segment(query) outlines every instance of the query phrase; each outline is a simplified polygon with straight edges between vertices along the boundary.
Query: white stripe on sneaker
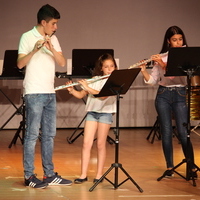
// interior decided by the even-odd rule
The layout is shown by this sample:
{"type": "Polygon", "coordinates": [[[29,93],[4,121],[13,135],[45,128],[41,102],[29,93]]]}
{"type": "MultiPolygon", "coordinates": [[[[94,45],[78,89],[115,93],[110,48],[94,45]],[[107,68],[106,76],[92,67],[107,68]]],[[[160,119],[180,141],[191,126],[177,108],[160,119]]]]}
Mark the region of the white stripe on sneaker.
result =
{"type": "Polygon", "coordinates": [[[59,185],[62,180],[61,178],[56,178],[49,183],[47,184],[52,185],[59,185]]]}
{"type": "Polygon", "coordinates": [[[29,186],[30,186],[34,188],[36,184],[37,183],[31,182],[30,181],[29,186]]]}

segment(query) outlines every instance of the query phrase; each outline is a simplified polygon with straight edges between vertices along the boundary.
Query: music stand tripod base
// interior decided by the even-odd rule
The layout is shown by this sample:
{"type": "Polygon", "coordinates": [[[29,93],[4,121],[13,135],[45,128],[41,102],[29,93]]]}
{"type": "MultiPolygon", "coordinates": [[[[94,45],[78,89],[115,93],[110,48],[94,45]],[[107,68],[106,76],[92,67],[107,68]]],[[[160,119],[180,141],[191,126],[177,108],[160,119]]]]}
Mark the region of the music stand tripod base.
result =
{"type": "Polygon", "coordinates": [[[139,186],[132,178],[125,170],[122,166],[122,164],[118,163],[113,163],[111,166],[99,180],[88,190],[91,192],[92,192],[96,186],[100,183],[105,179],[111,184],[113,185],[114,189],[116,189],[124,183],[129,180],[136,186],[141,193],[143,192],[142,188],[139,187],[139,186]],[[120,168],[128,178],[123,181],[120,183],[118,183],[118,168],[120,168]],[[112,169],[115,169],[115,181],[113,182],[111,181],[107,178],[106,177],[112,169]],[[117,173],[117,177],[116,175],[117,173]]]}
{"type": "Polygon", "coordinates": [[[104,174],[89,190],[90,192],[104,179],[105,179],[114,186],[115,189],[122,185],[124,183],[129,180],[138,188],[140,192],[144,192],[143,191],[139,186],[131,177],[122,166],[122,164],[118,162],[119,152],[119,110],[120,98],[123,98],[119,95],[121,94],[125,94],[128,90],[137,76],[140,71],[140,69],[128,69],[124,70],[116,70],[112,72],[112,73],[106,82],[98,95],[93,95],[96,97],[112,96],[115,95],[116,97],[116,120],[115,141],[115,163],[111,164],[111,166],[104,174]],[[121,169],[122,171],[127,177],[125,180],[120,183],[118,183],[118,169],[121,169]],[[106,177],[114,168],[115,170],[114,182],[111,181],[107,178],[106,177]],[[117,77],[121,77],[120,79],[117,77]]]}

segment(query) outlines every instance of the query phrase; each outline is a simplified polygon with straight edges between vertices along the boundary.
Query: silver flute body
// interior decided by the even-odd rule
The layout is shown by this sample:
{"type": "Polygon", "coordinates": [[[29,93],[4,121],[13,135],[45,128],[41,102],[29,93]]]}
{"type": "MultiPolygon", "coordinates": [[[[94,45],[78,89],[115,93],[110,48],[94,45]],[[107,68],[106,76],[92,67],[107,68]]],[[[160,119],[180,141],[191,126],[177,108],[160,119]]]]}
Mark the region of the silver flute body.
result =
{"type": "MultiPolygon", "coordinates": [[[[62,85],[57,87],[55,87],[55,91],[56,91],[68,88],[69,87],[77,86],[78,85],[82,85],[78,82],[74,82],[74,83],[66,85],[62,85]]],[[[107,75],[102,76],[98,77],[95,77],[90,79],[86,79],[87,84],[88,83],[92,83],[98,81],[102,79],[107,78],[111,75],[109,74],[107,75]]]]}
{"type": "MultiPolygon", "coordinates": [[[[141,62],[139,62],[130,66],[128,69],[130,69],[138,67],[141,65],[145,64],[153,60],[150,58],[141,62]]],[[[169,53],[167,52],[165,53],[160,54],[161,57],[166,55],[169,53]]]]}

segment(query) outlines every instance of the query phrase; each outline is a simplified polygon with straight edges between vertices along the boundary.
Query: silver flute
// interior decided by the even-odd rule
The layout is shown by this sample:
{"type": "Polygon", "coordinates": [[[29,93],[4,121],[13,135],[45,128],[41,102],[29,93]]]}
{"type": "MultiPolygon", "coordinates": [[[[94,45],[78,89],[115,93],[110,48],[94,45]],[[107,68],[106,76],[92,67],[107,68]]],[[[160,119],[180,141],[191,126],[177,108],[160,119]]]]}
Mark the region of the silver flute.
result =
{"type": "MultiPolygon", "coordinates": [[[[130,66],[128,69],[130,69],[135,68],[139,66],[147,63],[153,60],[150,58],[148,59],[147,59],[141,62],[139,62],[130,66]]],[[[169,53],[168,52],[160,54],[161,58],[163,56],[165,56],[169,53]]]]}
{"type": "MultiPolygon", "coordinates": [[[[79,82],[74,82],[74,83],[66,85],[62,85],[57,87],[55,87],[55,91],[61,90],[66,88],[74,86],[81,85],[79,82]]],[[[95,77],[90,79],[86,79],[87,84],[88,83],[91,83],[101,80],[105,78],[107,78],[111,75],[109,74],[107,75],[102,76],[98,77],[95,77]]]]}
{"type": "MultiPolygon", "coordinates": [[[[141,62],[139,62],[130,66],[128,69],[135,68],[139,66],[147,63],[153,60],[150,58],[148,59],[147,59],[141,62]]],[[[167,50],[167,52],[159,54],[161,57],[164,56],[168,55],[169,52],[167,50]]],[[[181,46],[184,47],[186,47],[186,45],[181,46]]]]}

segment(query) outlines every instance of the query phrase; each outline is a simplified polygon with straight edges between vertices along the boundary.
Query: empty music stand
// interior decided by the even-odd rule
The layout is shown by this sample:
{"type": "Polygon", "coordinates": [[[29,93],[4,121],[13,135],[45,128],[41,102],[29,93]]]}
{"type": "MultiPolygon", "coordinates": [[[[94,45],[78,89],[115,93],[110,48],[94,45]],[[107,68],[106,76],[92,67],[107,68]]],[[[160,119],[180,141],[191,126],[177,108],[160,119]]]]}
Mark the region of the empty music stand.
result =
{"type": "Polygon", "coordinates": [[[19,70],[19,68],[17,66],[18,50],[6,50],[4,56],[3,69],[2,76],[1,74],[0,79],[5,80],[20,80],[24,78],[24,74],[23,71],[19,70]]]}
{"type": "MultiPolygon", "coordinates": [[[[190,133],[191,129],[190,116],[190,106],[191,84],[191,77],[195,75],[200,75],[200,47],[187,47],[183,48],[171,48],[169,51],[167,66],[165,76],[186,76],[187,78],[187,82],[188,104],[188,113],[187,124],[183,124],[183,126],[185,126],[187,130],[187,154],[185,159],[170,170],[167,170],[162,176],[157,179],[159,182],[169,171],[174,172],[183,178],[188,181],[190,180],[190,172],[192,172],[192,167],[195,166],[196,168],[196,172],[200,170],[200,169],[191,159],[189,155],[189,152],[192,147],[192,145],[190,145],[190,133]],[[186,163],[186,178],[175,170],[184,163],[186,163]]],[[[196,186],[195,180],[192,174],[193,187],[194,186],[196,186]]]]}
{"type": "Polygon", "coordinates": [[[112,49],[73,49],[72,52],[72,76],[74,77],[89,78],[92,76],[94,67],[96,62],[100,56],[106,53],[108,53],[114,57],[114,50],[112,49]]]}
{"type": "Polygon", "coordinates": [[[136,68],[134,69],[116,70],[112,72],[112,73],[103,87],[98,95],[94,95],[95,97],[99,97],[110,96],[116,95],[116,102],[117,100],[116,107],[116,120],[115,141],[115,162],[111,166],[104,174],[89,190],[90,192],[104,179],[105,179],[113,185],[115,189],[117,188],[128,180],[130,179],[135,186],[139,189],[140,192],[144,192],[143,191],[127,172],[125,170],[122,166],[123,165],[118,162],[119,154],[119,109],[121,94],[125,94],[128,90],[137,76],[140,71],[140,68],[136,68]],[[118,168],[120,168],[128,178],[123,181],[119,184],[118,183],[118,168]],[[115,178],[114,183],[108,179],[106,177],[109,172],[115,168],[115,178]]]}
{"type": "MultiPolygon", "coordinates": [[[[3,71],[1,77],[0,75],[0,80],[22,80],[24,77],[24,73],[18,69],[17,64],[18,50],[6,50],[4,56],[3,71]]],[[[13,106],[16,110],[6,122],[1,126],[0,130],[2,130],[15,115],[22,115],[24,119],[24,114],[23,110],[24,106],[24,102],[20,107],[17,107],[5,93],[0,89],[0,91],[4,96],[13,106]]],[[[20,139],[23,144],[23,141],[24,131],[21,138],[20,134],[20,130],[21,131],[24,124],[23,121],[25,120],[21,119],[23,120],[20,123],[20,125],[12,141],[9,146],[10,149],[13,143],[14,145],[19,137],[19,139],[20,139]]]]}

